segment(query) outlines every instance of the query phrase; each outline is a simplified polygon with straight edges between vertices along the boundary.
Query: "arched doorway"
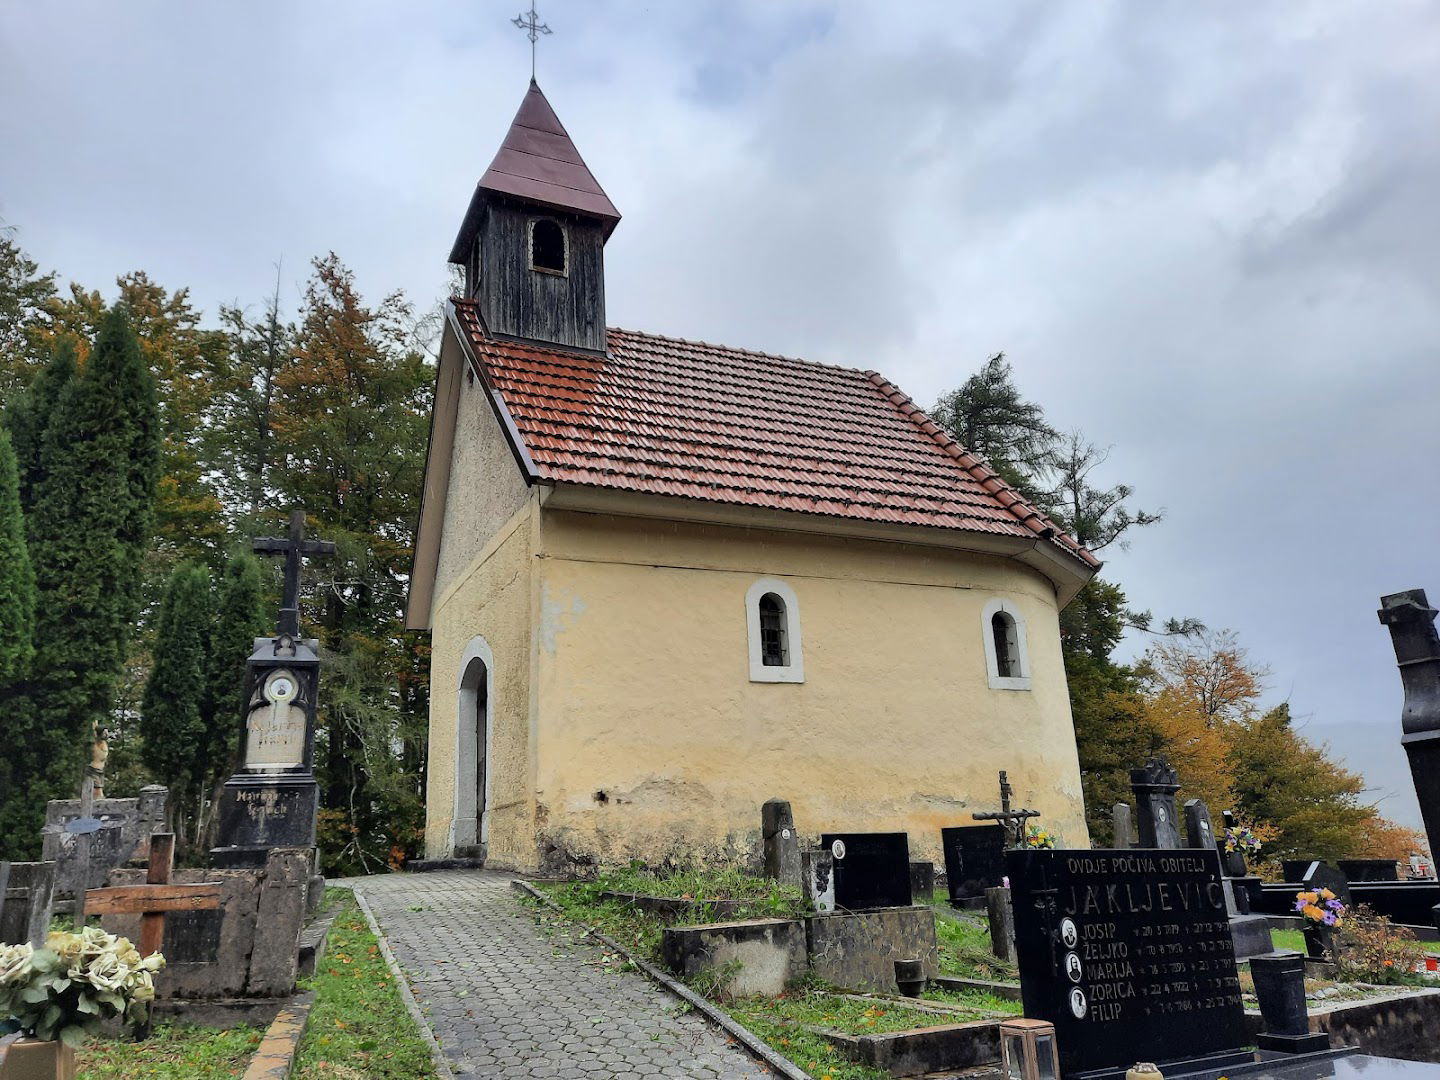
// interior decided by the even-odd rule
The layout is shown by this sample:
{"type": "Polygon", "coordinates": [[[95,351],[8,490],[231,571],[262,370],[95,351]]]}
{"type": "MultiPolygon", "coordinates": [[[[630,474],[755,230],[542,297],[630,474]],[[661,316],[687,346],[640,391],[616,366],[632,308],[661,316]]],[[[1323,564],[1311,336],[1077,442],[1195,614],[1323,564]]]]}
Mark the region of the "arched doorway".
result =
{"type": "Polygon", "coordinates": [[[477,637],[471,641],[462,658],[457,699],[457,731],[454,827],[454,853],[458,856],[476,856],[488,839],[489,771],[493,661],[490,649],[483,639],[477,637]]]}

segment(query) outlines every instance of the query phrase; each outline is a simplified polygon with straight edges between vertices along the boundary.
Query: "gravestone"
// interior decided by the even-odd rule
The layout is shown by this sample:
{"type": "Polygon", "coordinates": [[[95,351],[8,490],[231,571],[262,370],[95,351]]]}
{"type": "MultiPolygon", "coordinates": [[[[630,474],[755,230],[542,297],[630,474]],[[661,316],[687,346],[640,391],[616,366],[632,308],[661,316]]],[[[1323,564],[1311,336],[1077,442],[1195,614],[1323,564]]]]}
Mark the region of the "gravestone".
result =
{"type": "Polygon", "coordinates": [[[1016,930],[1016,944],[1025,1016],[1054,1022],[1064,1076],[1120,1077],[1136,1061],[1156,1061],[1166,1075],[1251,1061],[1240,1048],[1249,1043],[1218,858],[1215,850],[1115,850],[1021,850],[1006,852],[1016,930]]]}
{"type": "Polygon", "coordinates": [[[1131,770],[1131,786],[1135,796],[1138,822],[1138,847],[1143,848],[1160,848],[1171,849],[1180,847],[1180,840],[1175,796],[1179,788],[1176,772],[1162,756],[1149,760],[1144,767],[1131,770]]]}
{"type": "MultiPolygon", "coordinates": [[[[1250,912],[1248,892],[1242,883],[1239,887],[1224,871],[1224,860],[1221,856],[1227,914],[1229,918],[1235,958],[1240,960],[1271,953],[1274,949],[1268,918],[1250,912]]],[[[1186,846],[1191,849],[1216,852],[1218,857],[1223,846],[1223,838],[1217,841],[1207,804],[1201,799],[1190,799],[1184,805],[1186,832],[1186,846]]]]}
{"type": "Polygon", "coordinates": [[[1134,836],[1132,820],[1132,811],[1130,805],[1125,802],[1115,803],[1112,811],[1113,823],[1113,849],[1128,849],[1134,846],[1134,836]]]}
{"type": "Polygon", "coordinates": [[[57,910],[70,911],[76,893],[103,886],[110,871],[126,864],[139,852],[147,850],[151,835],[164,829],[168,790],[162,786],[150,785],[141,789],[137,798],[94,798],[87,814],[80,799],[49,800],[46,810],[46,824],[42,831],[42,860],[55,863],[54,897],[58,900],[57,910]]]}
{"type": "Polygon", "coordinates": [[[1323,862],[1316,860],[1311,862],[1301,876],[1302,886],[1307,890],[1327,888],[1347,907],[1351,906],[1352,899],[1348,880],[1339,870],[1323,862]]]}
{"type": "Polygon", "coordinates": [[[1436,609],[1430,607],[1424,589],[1415,589],[1382,597],[1378,617],[1390,632],[1404,692],[1401,742],[1406,752],[1431,851],[1440,851],[1440,638],[1435,627],[1436,609]]]}
{"type": "Polygon", "coordinates": [[[835,903],[837,908],[852,911],[895,906],[910,906],[913,900],[910,879],[908,837],[905,832],[891,833],[828,833],[821,836],[821,845],[833,858],[835,903]]]}
{"type": "Polygon", "coordinates": [[[819,913],[828,913],[836,910],[834,860],[830,850],[822,848],[802,851],[801,855],[803,891],[813,910],[819,913]]]}
{"type": "Polygon", "coordinates": [[[1010,889],[1002,886],[987,889],[985,895],[988,924],[990,933],[992,954],[1002,960],[1011,961],[1015,960],[1015,924],[1010,889]]]}
{"type": "Polygon", "coordinates": [[[300,638],[299,609],[299,582],[302,556],[334,553],[334,543],[304,539],[304,511],[292,512],[288,538],[255,540],[256,552],[286,556],[283,599],[275,636],[256,639],[247,667],[243,766],[223,786],[219,809],[219,845],[211,851],[212,866],[261,868],[273,848],[315,847],[318,810],[318,784],[312,771],[319,671],[318,641],[300,638]]]}
{"type": "Polygon", "coordinates": [[[1396,860],[1371,859],[1339,859],[1336,864],[1349,883],[1368,882],[1399,881],[1398,866],[1396,860]]]}
{"type": "Polygon", "coordinates": [[[0,944],[30,944],[37,947],[44,946],[52,914],[55,867],[52,861],[23,863],[0,862],[0,944]]]}
{"type": "Polygon", "coordinates": [[[987,889],[1002,886],[1007,830],[1002,824],[942,828],[941,833],[950,902],[956,907],[978,907],[984,905],[987,889]]]}
{"type": "Polygon", "coordinates": [[[1304,859],[1281,859],[1282,879],[1287,882],[1301,882],[1307,870],[1315,861],[1312,857],[1304,859]]]}
{"type": "Polygon", "coordinates": [[[1289,1053],[1299,1053],[1328,1050],[1330,1043],[1329,1035],[1324,1032],[1310,1033],[1304,983],[1306,958],[1296,951],[1251,958],[1251,969],[1258,1005],[1264,1024],[1264,1030],[1257,1035],[1259,1049],[1289,1053]]]}
{"type": "Polygon", "coordinates": [[[778,799],[766,800],[762,807],[762,837],[764,870],[765,876],[781,884],[798,888],[801,884],[801,867],[799,839],[796,832],[790,802],[778,799]]]}
{"type": "Polygon", "coordinates": [[[928,861],[911,861],[910,866],[910,876],[912,900],[917,903],[928,902],[933,896],[935,884],[935,865],[928,861]]]}
{"type": "Polygon", "coordinates": [[[1185,801],[1184,812],[1186,827],[1186,846],[1195,849],[1213,849],[1217,843],[1215,833],[1207,805],[1199,798],[1185,801]]]}

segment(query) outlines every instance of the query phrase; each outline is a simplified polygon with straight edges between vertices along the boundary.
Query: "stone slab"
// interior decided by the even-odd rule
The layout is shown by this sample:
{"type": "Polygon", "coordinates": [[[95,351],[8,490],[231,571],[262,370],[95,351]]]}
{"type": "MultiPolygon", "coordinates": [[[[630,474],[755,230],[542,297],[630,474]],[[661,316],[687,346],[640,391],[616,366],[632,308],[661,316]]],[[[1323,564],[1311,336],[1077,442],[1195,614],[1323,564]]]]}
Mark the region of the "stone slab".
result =
{"type": "Polygon", "coordinates": [[[920,1076],[935,1072],[969,1068],[998,1061],[1000,1057],[999,1027],[996,1021],[973,1021],[959,1024],[947,1024],[905,1031],[853,1037],[842,1042],[832,1039],[861,1064],[885,1071],[895,1077],[920,1076]]]}
{"type": "Polygon", "coordinates": [[[675,974],[687,978],[712,972],[723,972],[732,965],[738,965],[738,970],[726,976],[719,990],[727,998],[763,995],[778,996],[805,974],[808,967],[805,926],[800,920],[762,919],[665,928],[662,937],[662,954],[666,967],[675,974]]]}
{"type": "Polygon", "coordinates": [[[938,950],[934,912],[927,907],[911,906],[810,916],[805,922],[811,972],[825,982],[840,989],[887,993],[898,992],[893,962],[898,959],[920,959],[926,979],[938,975],[938,950]]]}

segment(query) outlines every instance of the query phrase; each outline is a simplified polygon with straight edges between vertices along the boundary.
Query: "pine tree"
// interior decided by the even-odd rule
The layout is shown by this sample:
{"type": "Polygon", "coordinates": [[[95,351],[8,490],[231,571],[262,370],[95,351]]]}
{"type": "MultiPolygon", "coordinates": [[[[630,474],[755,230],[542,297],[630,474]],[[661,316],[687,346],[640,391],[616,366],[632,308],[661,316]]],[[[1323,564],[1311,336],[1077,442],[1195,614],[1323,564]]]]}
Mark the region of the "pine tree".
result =
{"type": "MultiPolygon", "coordinates": [[[[158,781],[172,790],[172,805],[186,820],[193,818],[207,770],[208,738],[203,712],[207,691],[206,671],[214,617],[210,575],[204,566],[184,563],[172,573],[161,603],[154,648],[154,663],[144,692],[140,730],[144,741],[146,762],[158,781]]],[[[176,820],[177,832],[186,836],[185,821],[176,820]]]]}
{"type": "Polygon", "coordinates": [[[39,274],[38,267],[15,242],[10,228],[0,227],[0,400],[9,400],[28,383],[35,372],[46,361],[46,352],[39,339],[39,332],[48,322],[50,305],[55,293],[54,274],[39,274]]]}
{"type": "Polygon", "coordinates": [[[20,858],[37,850],[46,799],[72,796],[79,784],[92,741],[105,724],[139,608],[142,561],[150,541],[160,442],[156,391],[124,309],[118,305],[105,316],[83,372],[67,384],[59,396],[41,448],[41,470],[29,532],[37,592],[35,654],[24,700],[7,719],[7,738],[13,731],[13,768],[23,790],[9,795],[0,815],[0,849],[20,858]]]}
{"type": "Polygon", "coordinates": [[[13,688],[26,673],[33,653],[35,601],[35,583],[26,540],[15,457],[8,434],[0,428],[0,687],[13,688]]]}

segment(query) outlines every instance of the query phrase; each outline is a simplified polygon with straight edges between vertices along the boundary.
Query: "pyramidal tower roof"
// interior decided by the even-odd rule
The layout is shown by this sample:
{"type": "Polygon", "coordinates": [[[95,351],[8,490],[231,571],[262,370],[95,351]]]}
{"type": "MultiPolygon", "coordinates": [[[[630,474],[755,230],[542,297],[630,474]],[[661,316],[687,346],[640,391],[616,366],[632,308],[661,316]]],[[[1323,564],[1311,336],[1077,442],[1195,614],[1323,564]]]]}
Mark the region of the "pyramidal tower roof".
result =
{"type": "Polygon", "coordinates": [[[449,258],[451,262],[464,262],[474,236],[487,194],[508,196],[558,210],[601,219],[607,238],[621,216],[585,163],[536,81],[533,79],[496,156],[480,180],[449,258]]]}

